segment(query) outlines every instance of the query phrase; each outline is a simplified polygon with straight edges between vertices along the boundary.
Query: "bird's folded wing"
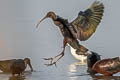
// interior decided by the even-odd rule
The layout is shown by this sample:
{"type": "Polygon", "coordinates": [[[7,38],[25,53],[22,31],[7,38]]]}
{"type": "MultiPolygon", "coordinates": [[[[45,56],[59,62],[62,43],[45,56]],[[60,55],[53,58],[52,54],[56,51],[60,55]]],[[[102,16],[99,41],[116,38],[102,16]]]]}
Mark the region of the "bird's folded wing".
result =
{"type": "Polygon", "coordinates": [[[10,72],[10,67],[12,64],[16,59],[10,59],[12,60],[8,60],[0,61],[0,70],[2,70],[4,72],[10,72]]]}

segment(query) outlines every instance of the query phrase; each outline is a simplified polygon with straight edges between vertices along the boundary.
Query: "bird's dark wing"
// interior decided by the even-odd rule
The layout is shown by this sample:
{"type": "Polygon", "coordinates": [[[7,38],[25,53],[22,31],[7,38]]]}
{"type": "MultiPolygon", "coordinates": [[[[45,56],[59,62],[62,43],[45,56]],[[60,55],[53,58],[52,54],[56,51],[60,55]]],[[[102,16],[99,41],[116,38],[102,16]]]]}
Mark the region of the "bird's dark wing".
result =
{"type": "Polygon", "coordinates": [[[13,62],[12,66],[10,67],[10,69],[16,71],[16,70],[20,70],[23,71],[25,68],[24,60],[21,59],[17,59],[16,61],[13,62]],[[17,69],[15,70],[15,69],[17,69]]]}
{"type": "Polygon", "coordinates": [[[79,40],[84,41],[86,40],[95,32],[98,25],[101,21],[103,15],[104,9],[104,5],[101,3],[97,1],[96,1],[89,7],[91,8],[89,8],[83,12],[81,10],[78,15],[78,16],[75,20],[71,22],[71,24],[75,29],[77,33],[78,37],[79,40]]]}

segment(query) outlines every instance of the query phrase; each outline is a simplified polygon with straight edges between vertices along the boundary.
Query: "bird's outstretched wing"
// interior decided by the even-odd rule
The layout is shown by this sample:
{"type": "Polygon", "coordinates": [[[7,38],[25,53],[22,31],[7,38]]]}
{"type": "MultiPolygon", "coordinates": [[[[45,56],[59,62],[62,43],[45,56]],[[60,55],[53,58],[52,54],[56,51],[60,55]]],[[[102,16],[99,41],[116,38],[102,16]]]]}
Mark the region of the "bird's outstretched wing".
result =
{"type": "Polygon", "coordinates": [[[83,12],[81,10],[78,15],[78,16],[75,20],[71,22],[71,24],[75,29],[77,33],[78,37],[79,40],[84,41],[86,40],[95,32],[98,25],[101,21],[103,14],[104,10],[104,6],[103,3],[101,3],[97,1],[96,1],[89,7],[91,8],[89,8],[83,12]]]}

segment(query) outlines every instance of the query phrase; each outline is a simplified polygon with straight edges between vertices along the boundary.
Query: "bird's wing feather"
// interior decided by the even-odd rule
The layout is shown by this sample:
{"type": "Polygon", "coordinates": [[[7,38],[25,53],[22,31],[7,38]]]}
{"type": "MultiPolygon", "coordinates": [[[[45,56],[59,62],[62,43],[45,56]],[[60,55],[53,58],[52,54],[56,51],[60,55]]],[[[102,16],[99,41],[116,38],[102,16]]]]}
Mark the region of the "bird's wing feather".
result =
{"type": "Polygon", "coordinates": [[[10,72],[10,67],[16,59],[10,59],[12,60],[8,60],[0,61],[0,70],[2,70],[4,72],[10,72]]]}
{"type": "Polygon", "coordinates": [[[78,37],[79,40],[84,41],[86,40],[95,32],[98,25],[101,21],[103,15],[104,9],[104,5],[101,3],[97,1],[96,1],[89,7],[91,8],[89,8],[83,12],[81,12],[79,13],[77,18],[73,21],[71,22],[72,26],[76,29],[78,37]]]}

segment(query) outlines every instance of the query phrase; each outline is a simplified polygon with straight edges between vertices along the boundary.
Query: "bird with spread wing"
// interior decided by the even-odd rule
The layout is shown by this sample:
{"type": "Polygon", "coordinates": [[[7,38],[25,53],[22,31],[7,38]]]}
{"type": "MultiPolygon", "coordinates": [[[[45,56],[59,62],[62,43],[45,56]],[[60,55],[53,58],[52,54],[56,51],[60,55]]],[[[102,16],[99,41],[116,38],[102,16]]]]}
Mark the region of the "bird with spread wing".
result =
{"type": "Polygon", "coordinates": [[[62,52],[58,55],[51,58],[43,58],[46,60],[51,60],[51,63],[46,65],[50,66],[48,65],[53,65],[55,64],[56,66],[56,62],[64,56],[64,53],[66,45],[67,44],[73,49],[74,53],[76,53],[78,55],[82,55],[87,56],[89,50],[85,47],[81,45],[80,45],[78,40],[83,41],[88,40],[96,30],[97,27],[101,21],[103,14],[104,10],[104,6],[103,3],[99,2],[100,1],[95,1],[89,8],[84,11],[80,11],[78,14],[77,18],[71,22],[68,22],[68,20],[61,17],[57,15],[53,12],[52,11],[48,12],[46,16],[41,20],[38,23],[36,27],[38,27],[41,22],[45,19],[47,18],[51,18],[56,26],[58,26],[64,38],[63,43],[63,48],[62,52]],[[56,61],[53,60],[56,58],[56,61]]]}

